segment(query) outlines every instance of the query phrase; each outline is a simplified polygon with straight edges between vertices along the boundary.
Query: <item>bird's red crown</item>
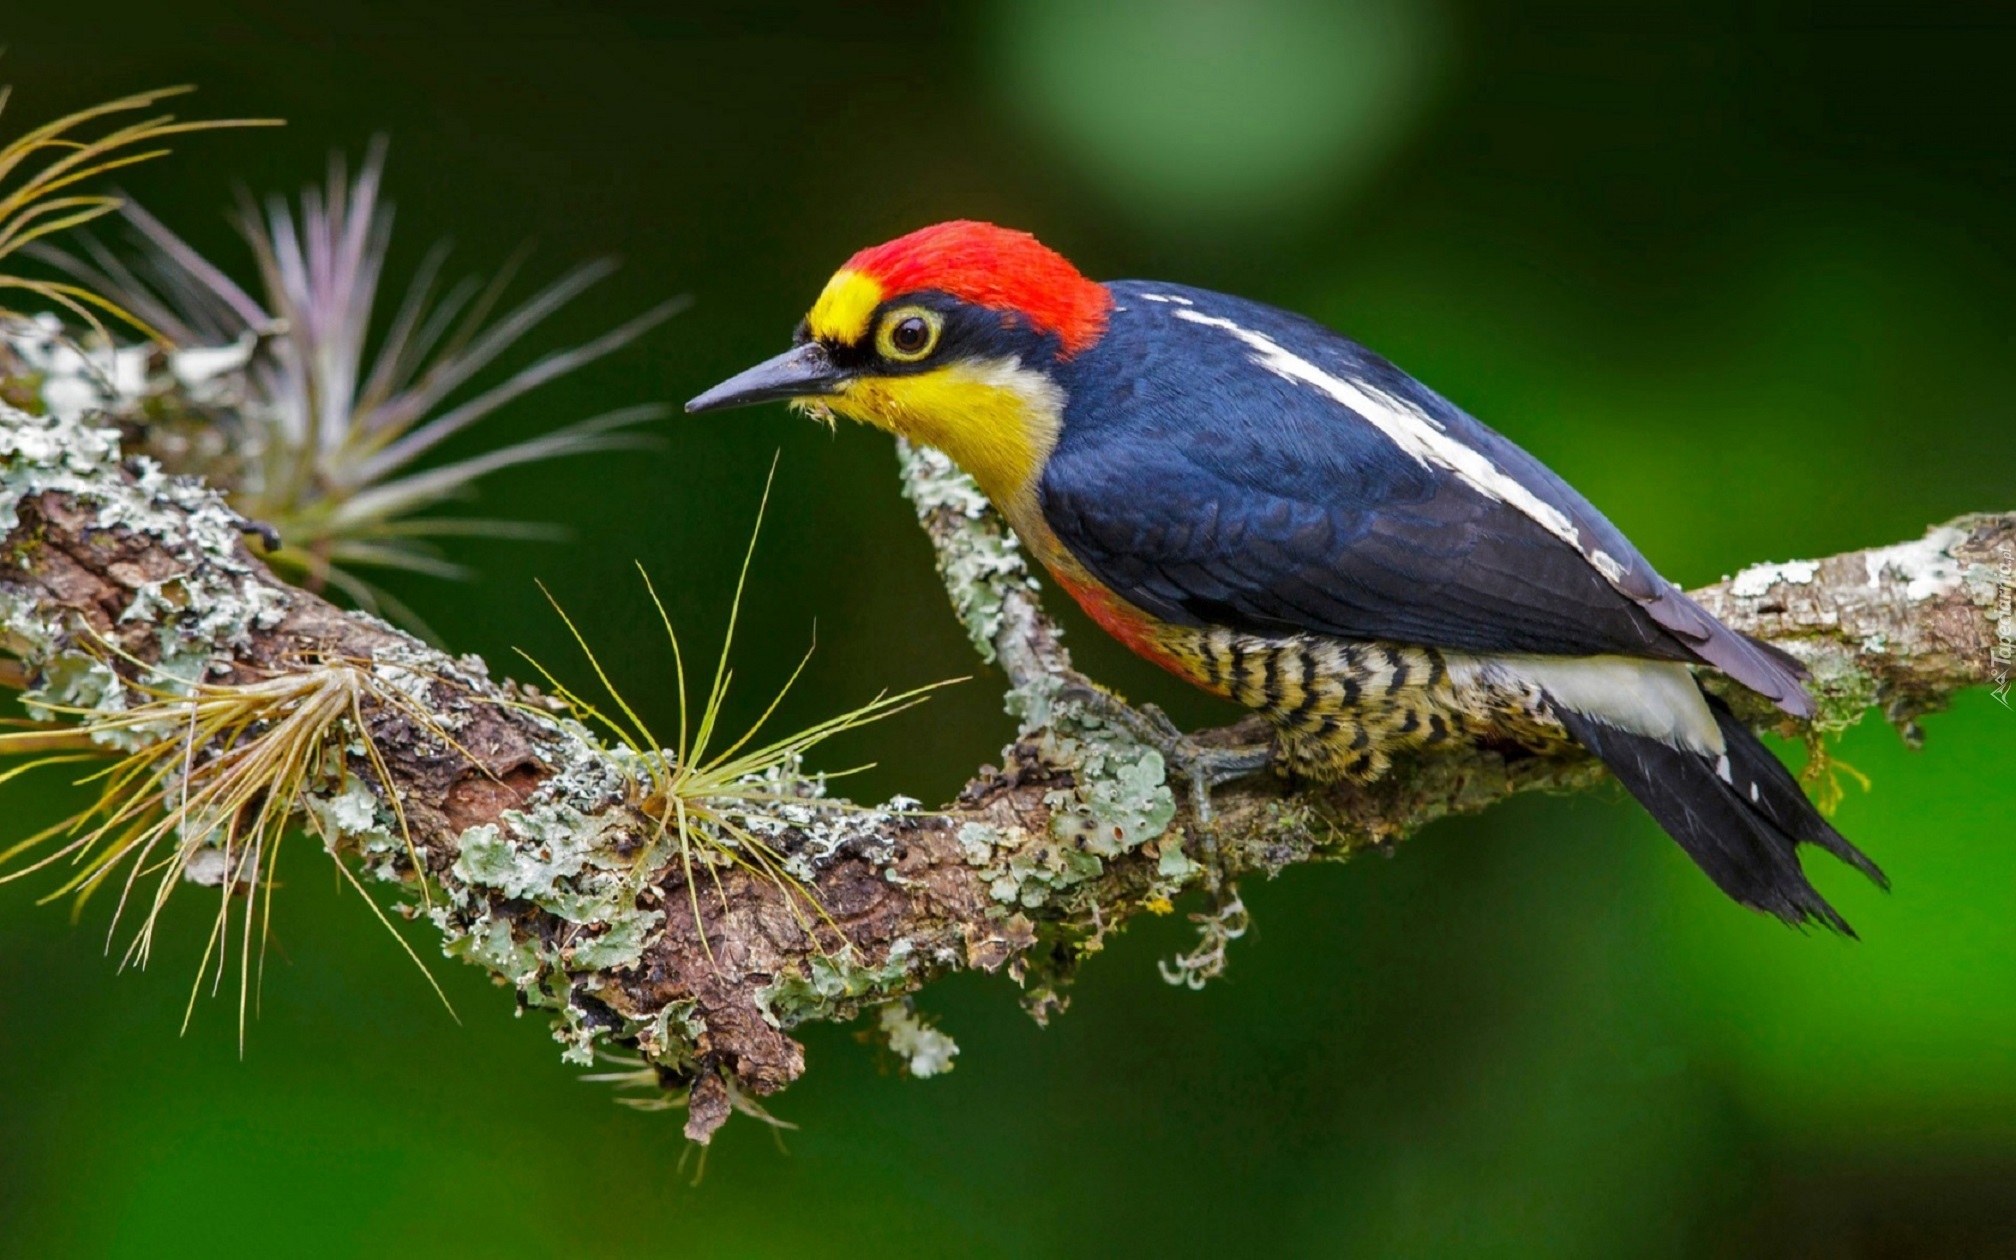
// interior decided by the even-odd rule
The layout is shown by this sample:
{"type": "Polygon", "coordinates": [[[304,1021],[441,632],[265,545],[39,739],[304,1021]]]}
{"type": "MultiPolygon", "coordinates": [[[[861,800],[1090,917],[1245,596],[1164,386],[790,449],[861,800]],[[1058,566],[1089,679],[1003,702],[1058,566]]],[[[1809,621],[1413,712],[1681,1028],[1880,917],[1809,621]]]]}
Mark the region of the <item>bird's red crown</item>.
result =
{"type": "Polygon", "coordinates": [[[873,279],[888,295],[936,289],[977,305],[1018,312],[1040,331],[1057,335],[1066,354],[1074,354],[1094,344],[1103,332],[1113,300],[1105,287],[1084,277],[1070,262],[1029,234],[978,221],[958,220],[932,225],[856,253],[844,268],[873,279]]]}

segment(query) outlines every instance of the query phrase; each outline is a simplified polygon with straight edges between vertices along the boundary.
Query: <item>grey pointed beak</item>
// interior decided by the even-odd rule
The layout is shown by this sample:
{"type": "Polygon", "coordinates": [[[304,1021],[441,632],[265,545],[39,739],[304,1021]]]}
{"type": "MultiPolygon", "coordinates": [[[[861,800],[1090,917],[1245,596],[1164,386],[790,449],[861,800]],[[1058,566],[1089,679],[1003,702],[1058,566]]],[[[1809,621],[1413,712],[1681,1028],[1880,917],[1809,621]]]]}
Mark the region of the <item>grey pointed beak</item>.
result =
{"type": "Polygon", "coordinates": [[[816,396],[830,393],[850,376],[833,365],[824,346],[817,342],[808,342],[746,370],[695,397],[685,404],[684,410],[690,414],[774,401],[816,396]]]}

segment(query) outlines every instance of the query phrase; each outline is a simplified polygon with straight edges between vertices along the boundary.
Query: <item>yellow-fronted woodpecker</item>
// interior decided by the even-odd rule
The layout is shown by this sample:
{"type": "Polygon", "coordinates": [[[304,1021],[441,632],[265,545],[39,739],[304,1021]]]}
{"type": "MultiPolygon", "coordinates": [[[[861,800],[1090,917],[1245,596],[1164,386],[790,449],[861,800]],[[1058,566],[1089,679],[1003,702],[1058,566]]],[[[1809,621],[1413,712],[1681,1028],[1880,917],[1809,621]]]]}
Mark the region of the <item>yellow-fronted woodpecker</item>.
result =
{"type": "MultiPolygon", "coordinates": [[[[1481,740],[1545,751],[1573,741],[1593,752],[1730,898],[1788,921],[1850,929],[1803,875],[1796,847],[1813,843],[1882,883],[1882,873],[1819,814],[1778,759],[1692,676],[1692,667],[1713,667],[1796,717],[1814,712],[1795,658],[1727,628],[1660,574],[1594,506],[1528,453],[1367,349],[1305,318],[1243,299],[1160,281],[1095,282],[1029,235],[979,222],[939,223],[857,254],[828,282],[786,352],[693,399],[689,412],[781,399],[828,409],[940,449],[972,475],[1032,552],[1098,623],[1140,655],[1267,716],[1279,735],[1271,759],[1303,776],[1373,780],[1401,753],[1450,740],[1481,740]]],[[[1267,758],[1209,753],[1171,748],[1179,770],[1206,781],[1258,768],[1267,758]]]]}

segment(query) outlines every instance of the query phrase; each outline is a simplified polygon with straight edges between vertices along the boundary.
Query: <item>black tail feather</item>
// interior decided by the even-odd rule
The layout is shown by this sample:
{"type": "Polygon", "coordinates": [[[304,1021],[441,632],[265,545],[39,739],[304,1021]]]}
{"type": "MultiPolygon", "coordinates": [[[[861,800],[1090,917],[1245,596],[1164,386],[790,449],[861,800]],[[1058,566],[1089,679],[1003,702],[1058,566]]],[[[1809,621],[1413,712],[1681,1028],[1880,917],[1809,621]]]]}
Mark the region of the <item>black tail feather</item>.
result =
{"type": "Polygon", "coordinates": [[[1812,843],[1853,866],[1886,890],[1889,884],[1880,870],[1822,817],[1781,761],[1712,696],[1708,700],[1727,747],[1726,762],[1557,707],[1556,713],[1572,735],[1605,763],[1620,782],[1724,892],[1739,903],[1774,915],[1794,926],[1817,921],[1852,938],[1854,932],[1805,877],[1796,852],[1799,843],[1812,843]]]}
{"type": "Polygon", "coordinates": [[[1841,835],[1812,804],[1791,772],[1716,696],[1706,698],[1727,743],[1734,788],[1747,797],[1755,787],[1754,804],[1774,826],[1797,841],[1816,845],[1855,868],[1886,892],[1890,881],[1875,863],[1841,835]]]}

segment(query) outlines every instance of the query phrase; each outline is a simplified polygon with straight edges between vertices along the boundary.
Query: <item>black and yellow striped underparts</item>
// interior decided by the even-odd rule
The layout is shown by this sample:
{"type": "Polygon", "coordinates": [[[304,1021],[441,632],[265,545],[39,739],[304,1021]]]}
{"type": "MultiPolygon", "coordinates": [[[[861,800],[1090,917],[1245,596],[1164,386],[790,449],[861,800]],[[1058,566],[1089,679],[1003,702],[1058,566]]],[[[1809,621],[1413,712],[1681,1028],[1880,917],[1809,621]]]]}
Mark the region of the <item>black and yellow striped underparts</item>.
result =
{"type": "Polygon", "coordinates": [[[1479,667],[1476,658],[1416,645],[1346,640],[1319,635],[1257,636],[1215,627],[1198,629],[1167,626],[1160,645],[1200,684],[1262,714],[1278,729],[1281,767],[1293,773],[1320,780],[1372,781],[1387,771],[1395,754],[1455,739],[1507,741],[1536,751],[1551,751],[1572,742],[1538,687],[1479,667]]]}

